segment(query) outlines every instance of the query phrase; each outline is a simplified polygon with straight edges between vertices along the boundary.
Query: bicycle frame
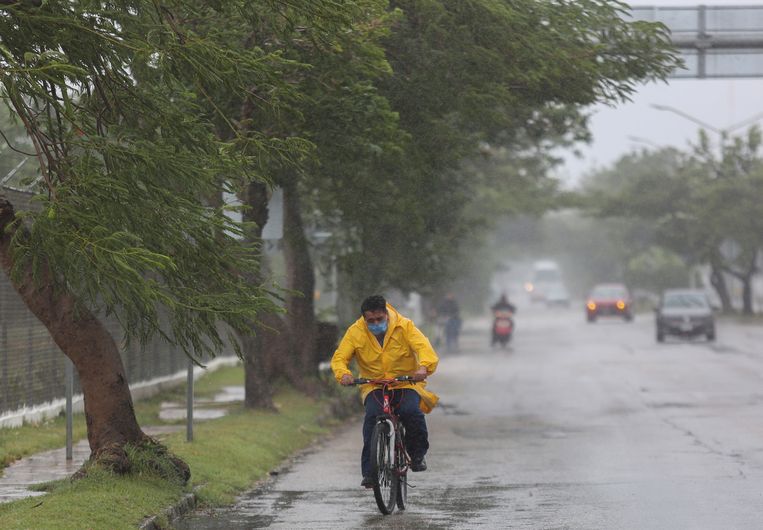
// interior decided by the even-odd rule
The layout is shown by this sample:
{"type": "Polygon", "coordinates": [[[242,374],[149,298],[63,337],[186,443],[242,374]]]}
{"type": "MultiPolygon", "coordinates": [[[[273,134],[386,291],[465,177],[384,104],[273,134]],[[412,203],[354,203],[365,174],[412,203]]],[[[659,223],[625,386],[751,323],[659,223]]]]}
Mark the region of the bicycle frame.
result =
{"type": "MultiPolygon", "coordinates": [[[[401,510],[405,508],[407,501],[407,474],[410,464],[410,458],[405,449],[404,432],[400,425],[400,420],[392,404],[392,399],[395,388],[390,388],[393,383],[415,381],[411,376],[404,376],[393,379],[380,379],[376,380],[364,379],[354,379],[353,384],[374,384],[382,388],[382,399],[375,397],[382,407],[382,413],[376,417],[376,425],[385,424],[388,430],[387,452],[390,469],[394,476],[393,495],[397,498],[396,503],[401,510]]],[[[380,510],[385,514],[391,513],[395,505],[389,506],[390,496],[384,501],[379,485],[375,485],[374,491],[380,510]]]]}
{"type": "MultiPolygon", "coordinates": [[[[398,439],[396,435],[400,421],[398,416],[393,409],[391,400],[395,389],[389,386],[397,382],[407,382],[414,381],[412,377],[408,376],[402,376],[394,379],[379,379],[375,380],[369,379],[358,379],[354,380],[354,384],[375,384],[380,386],[383,394],[382,403],[383,416],[378,417],[376,422],[383,421],[389,426],[390,432],[390,453],[392,461],[396,462],[397,450],[396,443],[398,439]]],[[[407,470],[410,464],[408,455],[404,452],[406,465],[403,469],[396,469],[397,475],[403,475],[407,470]]],[[[402,451],[406,451],[404,447],[401,447],[402,451]]]]}
{"type": "Polygon", "coordinates": [[[396,462],[396,455],[397,425],[399,420],[392,410],[391,401],[391,396],[386,385],[383,389],[383,407],[384,417],[383,421],[388,425],[390,430],[389,449],[390,458],[392,462],[396,462]]]}

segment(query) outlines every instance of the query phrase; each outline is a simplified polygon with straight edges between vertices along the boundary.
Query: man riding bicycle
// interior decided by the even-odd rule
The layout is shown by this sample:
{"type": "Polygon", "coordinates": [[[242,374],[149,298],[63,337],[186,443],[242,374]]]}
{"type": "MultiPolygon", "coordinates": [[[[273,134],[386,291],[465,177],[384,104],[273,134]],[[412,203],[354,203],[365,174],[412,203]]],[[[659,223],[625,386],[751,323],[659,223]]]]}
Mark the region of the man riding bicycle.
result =
{"type": "MultiPolygon", "coordinates": [[[[429,341],[411,320],[401,315],[380,294],[365,298],[361,306],[361,317],[349,327],[332,358],[331,367],[338,382],[346,386],[353,385],[354,378],[349,368],[350,361],[355,358],[359,367],[360,377],[371,379],[392,379],[399,376],[411,375],[415,381],[394,384],[395,394],[392,401],[406,430],[406,449],[411,458],[411,470],[417,472],[426,470],[425,455],[429,447],[428,434],[424,413],[429,413],[439,400],[435,394],[426,390],[424,380],[435,371],[439,360],[429,341]]],[[[362,486],[372,487],[369,440],[377,417],[382,414],[382,390],[372,384],[365,384],[360,388],[365,407],[365,417],[363,425],[363,448],[361,456],[362,486]]]]}

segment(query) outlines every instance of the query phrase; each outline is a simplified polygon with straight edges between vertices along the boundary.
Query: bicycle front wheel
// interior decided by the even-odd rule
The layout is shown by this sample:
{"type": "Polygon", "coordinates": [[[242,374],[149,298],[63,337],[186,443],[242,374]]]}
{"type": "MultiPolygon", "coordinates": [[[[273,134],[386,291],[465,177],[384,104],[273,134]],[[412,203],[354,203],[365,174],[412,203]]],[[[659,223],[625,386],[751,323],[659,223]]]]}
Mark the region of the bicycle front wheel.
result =
{"type": "Polygon", "coordinates": [[[371,472],[371,477],[374,483],[373,488],[374,494],[379,510],[386,515],[392,513],[396,505],[398,486],[398,478],[394,471],[394,462],[392,456],[391,435],[389,425],[385,422],[380,422],[375,425],[371,439],[371,449],[370,454],[372,467],[371,472]]]}
{"type": "Polygon", "coordinates": [[[405,446],[405,433],[404,428],[401,423],[397,437],[395,456],[396,464],[394,471],[398,482],[397,491],[397,506],[400,511],[406,509],[408,491],[407,462],[405,446]]]}

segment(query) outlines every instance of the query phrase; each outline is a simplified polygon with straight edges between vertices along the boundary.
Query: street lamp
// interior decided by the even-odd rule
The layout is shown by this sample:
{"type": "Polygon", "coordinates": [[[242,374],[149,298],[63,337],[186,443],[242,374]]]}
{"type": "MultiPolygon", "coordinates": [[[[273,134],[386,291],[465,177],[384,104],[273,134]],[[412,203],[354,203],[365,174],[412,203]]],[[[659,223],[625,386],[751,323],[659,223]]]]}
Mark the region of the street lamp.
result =
{"type": "Polygon", "coordinates": [[[631,141],[648,145],[656,149],[661,149],[664,147],[647,138],[631,135],[627,135],[627,139],[631,141]]]}
{"type": "Polygon", "coordinates": [[[704,128],[714,132],[725,138],[730,132],[763,119],[763,112],[754,115],[742,121],[724,128],[717,128],[701,120],[678,109],[667,105],[655,104],[649,105],[656,110],[671,112],[697,124],[704,128]]]}

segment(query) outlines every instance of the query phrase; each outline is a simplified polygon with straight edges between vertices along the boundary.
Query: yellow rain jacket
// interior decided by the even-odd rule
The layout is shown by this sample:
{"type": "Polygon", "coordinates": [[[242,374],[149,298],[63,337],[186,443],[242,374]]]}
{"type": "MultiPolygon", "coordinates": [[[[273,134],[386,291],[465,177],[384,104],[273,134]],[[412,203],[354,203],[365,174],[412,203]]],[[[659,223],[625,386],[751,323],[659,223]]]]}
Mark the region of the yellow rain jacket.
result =
{"type": "MultiPolygon", "coordinates": [[[[425,366],[430,376],[435,370],[440,360],[429,341],[411,320],[399,314],[391,305],[387,304],[389,323],[382,347],[377,339],[369,330],[363,316],[349,327],[332,358],[331,367],[338,382],[344,374],[351,374],[349,363],[355,357],[358,364],[361,378],[378,379],[386,379],[406,375],[412,375],[421,366],[425,366]]],[[[439,400],[438,395],[426,390],[426,381],[416,383],[402,382],[395,384],[392,388],[412,388],[421,396],[420,407],[424,413],[430,412],[439,400]]],[[[361,396],[363,400],[376,386],[371,384],[361,385],[361,396]]]]}

